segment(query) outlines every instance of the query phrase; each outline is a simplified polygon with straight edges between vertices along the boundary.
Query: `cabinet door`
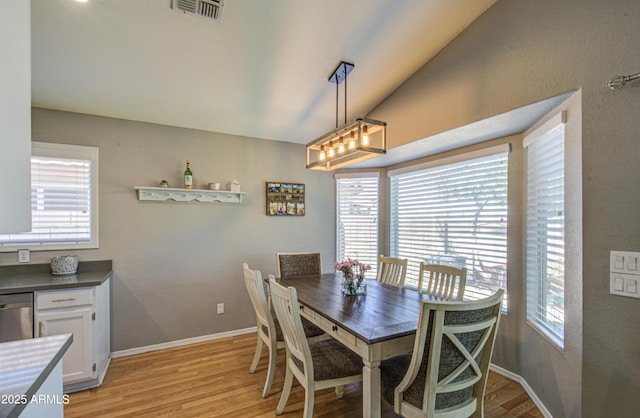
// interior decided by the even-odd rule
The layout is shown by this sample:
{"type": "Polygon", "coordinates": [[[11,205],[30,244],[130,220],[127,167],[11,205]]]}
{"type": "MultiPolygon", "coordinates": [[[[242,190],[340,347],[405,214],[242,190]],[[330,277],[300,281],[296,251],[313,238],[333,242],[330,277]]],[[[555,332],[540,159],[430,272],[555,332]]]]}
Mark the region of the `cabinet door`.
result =
{"type": "Polygon", "coordinates": [[[58,310],[46,312],[38,312],[36,320],[37,331],[37,336],[46,336],[70,333],[73,333],[73,341],[63,358],[63,381],[65,385],[71,383],[94,378],[92,349],[93,345],[93,322],[92,320],[93,310],[90,306],[86,308],[70,310],[58,310]]]}
{"type": "Polygon", "coordinates": [[[0,66],[0,150],[0,189],[2,193],[0,200],[0,233],[10,233],[31,231],[31,198],[30,175],[31,139],[31,85],[30,2],[22,0],[0,0],[0,55],[2,62],[0,66]]]}

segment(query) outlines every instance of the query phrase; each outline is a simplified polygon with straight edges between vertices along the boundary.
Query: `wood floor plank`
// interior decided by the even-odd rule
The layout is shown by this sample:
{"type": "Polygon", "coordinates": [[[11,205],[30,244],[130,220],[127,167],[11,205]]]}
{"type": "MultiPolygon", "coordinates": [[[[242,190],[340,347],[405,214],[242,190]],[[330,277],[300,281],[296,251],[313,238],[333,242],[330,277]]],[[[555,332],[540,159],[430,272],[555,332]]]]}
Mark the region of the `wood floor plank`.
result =
{"type": "MultiPolygon", "coordinates": [[[[279,399],[284,378],[284,351],[280,352],[277,359],[277,369],[269,398],[263,399],[261,395],[267,372],[267,353],[264,349],[259,365],[253,375],[248,372],[254,354],[256,333],[114,359],[101,387],[71,394],[69,403],[64,410],[66,418],[71,418],[192,417],[272,417],[279,399]]],[[[520,385],[491,371],[488,379],[485,401],[485,417],[543,417],[520,385]]],[[[346,386],[342,400],[337,398],[333,388],[315,392],[314,416],[321,418],[356,418],[362,416],[362,392],[360,382],[346,386]]],[[[304,389],[295,382],[282,417],[302,417],[304,405],[304,389]]],[[[384,405],[383,418],[397,417],[390,405],[384,405]]]]}

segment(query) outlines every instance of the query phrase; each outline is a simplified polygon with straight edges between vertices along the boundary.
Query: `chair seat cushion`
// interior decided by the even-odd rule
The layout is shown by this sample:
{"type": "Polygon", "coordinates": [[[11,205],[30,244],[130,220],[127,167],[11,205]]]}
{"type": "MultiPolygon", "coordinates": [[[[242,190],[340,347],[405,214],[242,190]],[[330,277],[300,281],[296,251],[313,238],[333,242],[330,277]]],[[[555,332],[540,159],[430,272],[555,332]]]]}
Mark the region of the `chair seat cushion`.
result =
{"type": "MultiPolygon", "coordinates": [[[[363,363],[361,357],[336,340],[334,339],[328,339],[309,345],[313,363],[314,380],[319,381],[339,378],[362,374],[363,363]]],[[[295,361],[298,367],[302,370],[302,362],[295,361]]]]}
{"type": "MultiPolygon", "coordinates": [[[[326,332],[305,318],[301,318],[304,331],[307,338],[315,337],[323,335],[326,332]]],[[[276,318],[275,313],[273,313],[274,323],[276,330],[276,341],[284,341],[284,337],[281,328],[277,319],[276,318]]],[[[266,335],[268,331],[263,325],[263,330],[266,335]]]]}
{"type": "MultiPolygon", "coordinates": [[[[400,355],[387,360],[383,360],[380,365],[381,376],[382,394],[383,397],[389,404],[394,405],[394,391],[407,373],[410,363],[412,354],[408,354],[400,355]]],[[[416,387],[418,385],[413,385],[405,394],[405,399],[416,396],[417,395],[422,396],[423,392],[417,393],[419,392],[416,387]],[[411,392],[416,392],[415,394],[411,392]]],[[[424,381],[420,386],[423,387],[424,381]]]]}
{"type": "Polygon", "coordinates": [[[326,332],[320,328],[310,321],[303,317],[302,319],[302,323],[306,338],[316,337],[324,334],[326,332]]]}

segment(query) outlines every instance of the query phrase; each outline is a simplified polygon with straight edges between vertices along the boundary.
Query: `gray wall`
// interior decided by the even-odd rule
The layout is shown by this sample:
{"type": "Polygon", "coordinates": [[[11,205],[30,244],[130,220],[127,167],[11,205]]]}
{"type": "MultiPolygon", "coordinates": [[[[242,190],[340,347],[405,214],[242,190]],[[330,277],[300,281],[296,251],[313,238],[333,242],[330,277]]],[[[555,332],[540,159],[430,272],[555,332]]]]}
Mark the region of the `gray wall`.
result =
{"type": "MultiPolygon", "coordinates": [[[[524,324],[523,307],[514,306],[503,323],[495,361],[526,378],[555,417],[636,416],[640,406],[640,341],[633,329],[640,320],[640,300],[609,295],[609,250],[640,251],[640,223],[637,219],[640,205],[638,157],[640,153],[640,81],[614,93],[604,86],[613,75],[640,72],[636,43],[640,36],[640,3],[636,0],[500,0],[368,116],[387,121],[390,148],[461,126],[569,91],[582,89],[582,274],[582,316],[570,318],[582,333],[581,377],[576,387],[567,387],[565,374],[574,357],[566,358],[524,324]]],[[[327,271],[334,259],[334,186],[331,174],[305,171],[302,146],[155,125],[33,109],[33,140],[100,146],[101,173],[100,192],[101,249],[78,252],[82,259],[114,259],[114,297],[113,350],[118,350],[252,326],[254,321],[239,275],[242,260],[267,272],[275,271],[274,253],[279,250],[322,250],[327,271]],[[241,206],[145,203],[136,201],[132,186],[154,184],[163,177],[177,185],[185,159],[191,158],[197,182],[237,178],[249,194],[241,206]],[[264,181],[285,180],[307,183],[307,216],[299,219],[276,219],[264,217],[264,181]],[[216,302],[226,302],[227,315],[214,314],[216,302]]],[[[510,297],[522,298],[524,289],[516,267],[519,231],[510,231],[510,297]]],[[[522,166],[512,165],[521,150],[513,150],[510,179],[520,178],[522,166]]],[[[15,264],[17,257],[13,254],[0,254],[0,264],[15,264]]],[[[45,262],[55,253],[35,253],[32,260],[45,262]]]]}
{"type": "MultiPolygon", "coordinates": [[[[582,233],[582,316],[569,319],[580,328],[582,336],[582,377],[578,383],[581,396],[576,399],[573,388],[564,386],[566,372],[573,366],[570,359],[562,359],[542,337],[523,329],[522,335],[509,335],[523,350],[508,355],[498,354],[497,359],[529,382],[555,417],[636,416],[640,406],[640,340],[632,329],[640,320],[640,300],[609,295],[609,250],[640,251],[640,223],[638,219],[640,173],[638,162],[640,154],[640,82],[613,93],[605,85],[616,74],[628,75],[640,71],[636,42],[640,37],[640,2],[633,0],[600,1],[596,0],[500,0],[372,112],[369,117],[387,121],[390,147],[424,138],[569,91],[582,89],[582,233]]],[[[497,349],[505,349],[509,342],[502,339],[497,349]]],[[[510,281],[519,281],[510,270],[510,281]]]]}
{"type": "MultiPolygon", "coordinates": [[[[112,259],[114,272],[112,303],[112,350],[116,351],[255,326],[255,319],[242,278],[241,262],[266,273],[276,273],[275,252],[280,251],[322,251],[324,271],[331,271],[335,256],[335,188],[332,174],[305,170],[305,147],[301,145],[247,138],[143,123],[34,108],[32,112],[33,140],[99,147],[99,189],[100,249],[94,250],[31,253],[32,263],[48,263],[51,256],[63,253],[76,253],[83,260],[112,259]],[[187,203],[139,202],[133,186],[156,186],[161,179],[167,179],[172,187],[180,186],[186,159],[191,161],[196,187],[204,187],[208,182],[238,180],[246,194],[241,205],[187,203]],[[306,183],[306,215],[302,217],[269,217],[265,215],[265,181],[286,181],[306,183]],[[216,315],[216,305],[225,302],[225,315],[216,315]]],[[[0,252],[0,264],[17,264],[17,254],[0,252]]]]}

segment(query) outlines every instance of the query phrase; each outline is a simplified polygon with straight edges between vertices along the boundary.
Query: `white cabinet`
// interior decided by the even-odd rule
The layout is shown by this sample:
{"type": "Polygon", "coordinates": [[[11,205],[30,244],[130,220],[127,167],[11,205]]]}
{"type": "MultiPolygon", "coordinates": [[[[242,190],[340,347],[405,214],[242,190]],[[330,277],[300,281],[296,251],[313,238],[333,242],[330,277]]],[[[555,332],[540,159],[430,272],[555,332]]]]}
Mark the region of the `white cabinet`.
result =
{"type": "Polygon", "coordinates": [[[39,312],[37,316],[38,330],[38,335],[43,337],[68,333],[73,333],[73,341],[64,358],[63,365],[63,380],[65,384],[74,383],[95,378],[93,370],[92,340],[93,336],[92,318],[93,306],[86,306],[75,309],[57,309],[39,312]]]}
{"type": "Polygon", "coordinates": [[[30,24],[30,2],[23,0],[1,0],[0,5],[0,55],[2,62],[0,66],[0,156],[0,189],[2,193],[0,200],[0,234],[31,231],[31,221],[30,158],[31,154],[31,85],[30,24]]]}
{"type": "Polygon", "coordinates": [[[101,385],[109,363],[110,348],[109,327],[109,278],[102,285],[89,287],[60,290],[40,291],[35,293],[35,322],[36,336],[41,337],[69,333],[73,333],[73,342],[63,358],[63,380],[66,392],[85,389],[101,385]]]}

